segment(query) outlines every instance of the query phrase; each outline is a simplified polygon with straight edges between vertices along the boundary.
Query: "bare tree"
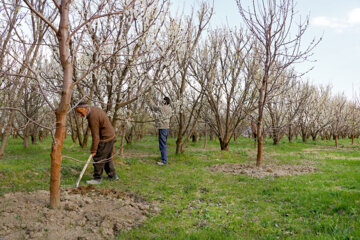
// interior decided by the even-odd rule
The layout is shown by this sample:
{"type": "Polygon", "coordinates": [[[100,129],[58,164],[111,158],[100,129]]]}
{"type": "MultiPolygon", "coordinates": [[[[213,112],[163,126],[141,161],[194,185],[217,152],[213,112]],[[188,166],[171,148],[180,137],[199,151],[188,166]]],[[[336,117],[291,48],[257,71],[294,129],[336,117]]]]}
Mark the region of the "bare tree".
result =
{"type": "Polygon", "coordinates": [[[356,108],[353,104],[349,103],[348,106],[349,115],[347,119],[346,118],[347,124],[346,132],[347,136],[351,139],[351,144],[354,145],[354,141],[356,136],[358,121],[353,117],[357,117],[358,113],[356,108]]]}
{"type": "Polygon", "coordinates": [[[199,42],[203,32],[208,24],[213,14],[213,8],[208,4],[202,1],[200,8],[197,13],[197,16],[193,13],[182,22],[180,21],[172,25],[174,30],[180,34],[176,37],[179,37],[180,41],[176,50],[174,62],[166,68],[168,82],[164,84],[165,88],[163,92],[170,97],[175,104],[175,118],[178,127],[177,132],[176,149],[176,153],[180,153],[184,152],[184,147],[189,138],[192,134],[199,118],[201,104],[202,94],[200,94],[188,84],[192,81],[189,73],[192,57],[199,42]]]}
{"type": "Polygon", "coordinates": [[[255,101],[257,93],[253,79],[250,74],[246,73],[245,63],[249,58],[249,49],[244,48],[249,44],[249,37],[241,34],[241,31],[233,33],[224,29],[217,29],[212,32],[209,37],[209,43],[204,44],[199,50],[196,55],[196,67],[192,67],[194,76],[203,90],[207,100],[206,108],[211,110],[212,115],[206,114],[202,116],[205,121],[211,128],[215,130],[219,140],[221,150],[228,151],[230,141],[236,130],[245,119],[255,108],[255,101]]]}
{"type": "MultiPolygon", "coordinates": [[[[129,11],[115,18],[111,16],[104,17],[102,21],[87,26],[77,52],[73,46],[74,58],[73,62],[74,68],[74,77],[76,82],[83,72],[91,69],[94,64],[99,66],[77,85],[74,104],[82,99],[100,106],[110,117],[117,135],[121,134],[125,126],[124,121],[130,122],[136,113],[135,106],[141,106],[134,102],[151,89],[157,82],[160,74],[163,70],[165,60],[168,60],[173,41],[161,42],[161,34],[164,30],[165,21],[168,20],[168,10],[169,6],[167,0],[155,0],[157,1],[139,2],[134,6],[133,11],[129,11]]],[[[83,129],[79,121],[75,121],[74,126],[78,136],[83,136],[83,140],[79,139],[79,143],[86,147],[88,130],[83,129]]],[[[78,8],[79,14],[84,19],[88,13],[78,8]]],[[[132,135],[132,130],[126,132],[132,135]]]]}
{"type": "Polygon", "coordinates": [[[291,88],[286,92],[285,96],[287,97],[288,105],[285,111],[287,111],[285,113],[287,120],[287,134],[289,142],[293,142],[292,141],[294,137],[297,133],[298,125],[298,120],[306,108],[307,103],[309,98],[310,98],[311,94],[308,83],[304,83],[300,81],[295,83],[295,86],[291,88]]]}
{"type": "Polygon", "coordinates": [[[307,17],[305,21],[297,24],[295,32],[293,28],[295,24],[294,20],[296,14],[294,0],[270,0],[252,1],[252,7],[245,8],[241,0],[236,0],[240,14],[247,27],[253,36],[257,41],[257,47],[253,49],[258,52],[258,61],[261,66],[261,71],[256,72],[256,76],[259,80],[258,91],[259,91],[258,106],[257,131],[258,148],[256,165],[260,167],[262,165],[263,145],[263,141],[264,135],[262,130],[263,126],[264,110],[268,98],[278,86],[279,79],[285,70],[295,63],[306,60],[310,56],[313,49],[318,43],[314,41],[309,44],[305,49],[301,48],[301,40],[308,26],[309,18],[307,17]]]}
{"type": "MultiPolygon", "coordinates": [[[[51,28],[56,37],[62,71],[61,90],[57,108],[48,102],[55,113],[56,119],[54,138],[51,153],[51,168],[50,191],[50,207],[57,208],[60,204],[60,197],[59,193],[60,187],[60,171],[62,159],[62,149],[66,132],[67,117],[71,100],[72,93],[75,85],[89,74],[93,68],[83,73],[77,80],[77,82],[73,82],[74,72],[70,47],[75,34],[79,34],[83,27],[91,23],[97,19],[112,15],[120,15],[124,13],[124,9],[120,9],[111,1],[93,1],[88,11],[90,11],[88,18],[84,19],[79,23],[72,17],[70,8],[73,6],[71,0],[63,0],[60,2],[53,0],[52,3],[48,2],[46,8],[57,12],[53,15],[46,15],[39,10],[39,6],[27,0],[23,0],[27,7],[39,18],[51,28]],[[55,26],[54,22],[58,22],[58,27],[55,26]],[[57,21],[52,21],[58,16],[57,21]]],[[[129,8],[133,6],[136,1],[132,1],[124,8],[129,8]]]]}
{"type": "MultiPolygon", "coordinates": [[[[28,81],[34,74],[28,69],[34,66],[39,54],[40,44],[48,28],[41,20],[37,19],[32,14],[29,19],[25,19],[24,14],[20,10],[20,6],[18,1],[15,1],[13,5],[3,2],[4,10],[11,24],[15,24],[14,19],[13,15],[18,14],[22,20],[22,21],[16,24],[26,24],[26,21],[29,21],[30,29],[29,28],[30,34],[23,33],[23,32],[14,28],[14,36],[10,39],[6,39],[15,43],[12,48],[8,48],[4,53],[13,58],[16,63],[16,67],[11,68],[6,72],[6,76],[12,80],[11,88],[8,100],[5,106],[13,108],[8,116],[6,125],[2,119],[2,121],[5,126],[0,149],[0,158],[3,156],[5,147],[14,121],[16,112],[14,109],[21,110],[17,109],[23,99],[24,93],[29,85],[28,81]]],[[[32,124],[29,120],[31,118],[26,110],[29,110],[29,104],[28,108],[23,110],[25,117],[25,124],[22,126],[28,131],[23,131],[30,134],[30,128],[32,124]]],[[[41,13],[44,12],[45,1],[38,1],[37,4],[41,13]]],[[[31,87],[36,88],[37,83],[31,87]]],[[[25,142],[24,146],[28,146],[25,142]]]]}
{"type": "Polygon", "coordinates": [[[298,118],[298,124],[303,142],[306,142],[310,135],[315,142],[318,134],[324,130],[327,126],[331,124],[332,119],[331,114],[330,102],[331,98],[331,89],[329,86],[325,87],[317,87],[306,84],[304,87],[304,91],[309,92],[309,96],[303,105],[304,106],[298,118]]]}
{"type": "Polygon", "coordinates": [[[354,139],[359,136],[360,128],[360,107],[358,100],[359,101],[354,95],[354,99],[350,102],[349,103],[349,115],[347,120],[348,124],[349,137],[350,137],[352,141],[352,146],[354,143],[354,139]]]}
{"type": "MultiPolygon", "coordinates": [[[[297,78],[293,78],[293,74],[286,71],[279,82],[283,86],[281,86],[276,94],[271,98],[266,105],[266,109],[269,117],[265,120],[265,124],[266,128],[265,132],[269,131],[270,135],[273,140],[273,144],[276,146],[287,132],[291,136],[291,128],[294,124],[296,119],[300,114],[305,107],[304,104],[310,96],[310,92],[305,90],[307,89],[302,86],[304,86],[297,78]]],[[[289,135],[289,139],[293,138],[289,135]]]]}
{"type": "Polygon", "coordinates": [[[347,101],[346,97],[342,94],[338,94],[340,95],[337,95],[331,99],[331,112],[332,112],[331,116],[332,120],[332,124],[330,126],[333,137],[335,141],[335,146],[338,147],[338,141],[339,137],[344,130],[345,132],[346,126],[346,121],[350,114],[349,114],[348,110],[347,101]]]}

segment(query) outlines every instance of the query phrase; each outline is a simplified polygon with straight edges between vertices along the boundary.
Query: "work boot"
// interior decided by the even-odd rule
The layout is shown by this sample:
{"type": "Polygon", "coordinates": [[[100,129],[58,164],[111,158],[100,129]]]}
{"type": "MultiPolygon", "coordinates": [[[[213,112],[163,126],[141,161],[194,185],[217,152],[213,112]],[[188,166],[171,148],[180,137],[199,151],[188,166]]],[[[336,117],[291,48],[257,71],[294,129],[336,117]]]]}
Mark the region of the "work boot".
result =
{"type": "Polygon", "coordinates": [[[102,179],[94,179],[86,181],[87,184],[96,185],[97,184],[101,184],[102,183],[102,179]]]}
{"type": "Polygon", "coordinates": [[[168,163],[161,162],[157,162],[158,165],[162,166],[167,164],[168,163]]]}
{"type": "Polygon", "coordinates": [[[114,176],[110,176],[104,177],[108,180],[112,180],[116,181],[120,179],[119,178],[117,174],[116,175],[116,172],[114,176]]]}

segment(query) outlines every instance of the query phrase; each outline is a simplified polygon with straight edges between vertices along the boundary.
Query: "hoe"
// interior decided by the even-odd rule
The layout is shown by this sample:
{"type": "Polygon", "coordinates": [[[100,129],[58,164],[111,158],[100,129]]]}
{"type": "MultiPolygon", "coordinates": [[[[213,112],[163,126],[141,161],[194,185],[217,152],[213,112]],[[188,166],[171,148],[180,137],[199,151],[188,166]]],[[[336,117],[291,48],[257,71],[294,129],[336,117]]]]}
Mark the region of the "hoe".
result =
{"type": "Polygon", "coordinates": [[[91,153],[90,155],[80,174],[76,182],[76,185],[74,186],[79,187],[79,184],[83,175],[84,174],[86,169],[92,158],[92,157],[91,153]]]}

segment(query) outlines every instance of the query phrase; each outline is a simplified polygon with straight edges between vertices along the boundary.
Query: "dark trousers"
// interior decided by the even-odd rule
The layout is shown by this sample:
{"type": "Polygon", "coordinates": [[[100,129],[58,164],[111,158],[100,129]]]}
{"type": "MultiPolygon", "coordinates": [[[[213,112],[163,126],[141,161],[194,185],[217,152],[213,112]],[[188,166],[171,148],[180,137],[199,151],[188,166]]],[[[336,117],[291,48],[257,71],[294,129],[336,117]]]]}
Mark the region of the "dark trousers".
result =
{"type": "Polygon", "coordinates": [[[159,147],[161,154],[161,161],[166,164],[167,164],[168,160],[167,151],[167,140],[169,133],[169,129],[159,129],[159,147]]]}
{"type": "Polygon", "coordinates": [[[94,162],[93,167],[94,165],[94,173],[93,175],[94,179],[101,179],[102,174],[104,169],[108,176],[111,177],[115,176],[116,172],[113,164],[112,155],[113,147],[115,140],[111,140],[113,141],[105,142],[100,142],[95,156],[93,158],[94,162]]]}

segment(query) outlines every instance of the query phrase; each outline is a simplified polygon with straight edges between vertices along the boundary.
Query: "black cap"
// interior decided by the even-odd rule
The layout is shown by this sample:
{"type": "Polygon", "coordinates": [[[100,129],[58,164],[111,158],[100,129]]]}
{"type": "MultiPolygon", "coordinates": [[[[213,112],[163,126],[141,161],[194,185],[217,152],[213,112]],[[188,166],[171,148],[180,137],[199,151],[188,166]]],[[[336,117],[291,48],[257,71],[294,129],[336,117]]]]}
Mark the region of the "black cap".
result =
{"type": "Polygon", "coordinates": [[[165,100],[167,106],[168,105],[170,104],[170,100],[169,97],[164,97],[164,102],[165,100]]]}
{"type": "Polygon", "coordinates": [[[81,102],[77,104],[76,108],[81,108],[88,107],[88,104],[85,102],[81,102]]]}

